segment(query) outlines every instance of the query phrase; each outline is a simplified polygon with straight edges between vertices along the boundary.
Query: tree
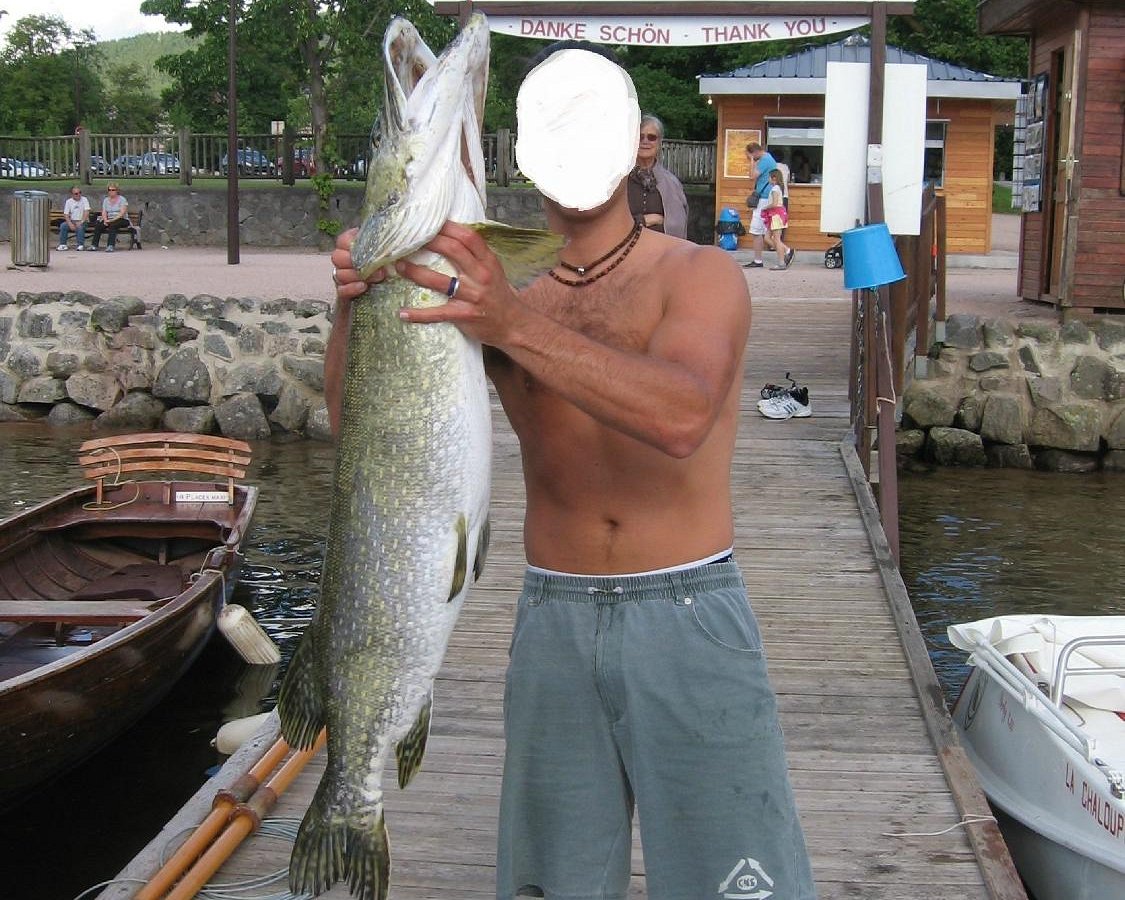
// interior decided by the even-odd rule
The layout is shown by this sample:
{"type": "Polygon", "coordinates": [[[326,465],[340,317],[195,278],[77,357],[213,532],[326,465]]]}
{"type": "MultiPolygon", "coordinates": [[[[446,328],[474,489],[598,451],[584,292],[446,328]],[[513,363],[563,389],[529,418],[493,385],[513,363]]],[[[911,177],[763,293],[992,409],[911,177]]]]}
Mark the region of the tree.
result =
{"type": "Polygon", "coordinates": [[[1016,77],[1026,76],[1028,63],[1028,44],[1025,38],[983,36],[979,34],[976,13],[977,0],[917,0],[913,16],[889,18],[887,43],[933,58],[997,76],[1016,77]]]}
{"type": "Polygon", "coordinates": [[[0,131],[10,134],[70,134],[91,113],[101,108],[104,101],[96,68],[100,60],[95,45],[96,38],[91,30],[74,30],[59,16],[35,16],[23,17],[14,24],[0,53],[0,131]]]}

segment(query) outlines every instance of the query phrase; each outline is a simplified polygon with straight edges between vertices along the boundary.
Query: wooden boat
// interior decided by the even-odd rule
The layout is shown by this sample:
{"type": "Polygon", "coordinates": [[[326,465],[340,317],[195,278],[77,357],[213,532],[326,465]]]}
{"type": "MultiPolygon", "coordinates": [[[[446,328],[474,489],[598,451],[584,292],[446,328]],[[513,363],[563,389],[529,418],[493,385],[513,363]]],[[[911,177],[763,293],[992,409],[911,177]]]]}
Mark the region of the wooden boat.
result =
{"type": "Polygon", "coordinates": [[[956,647],[970,652],[973,669],[951,713],[968,756],[975,766],[983,790],[994,807],[1017,869],[1038,900],[1099,900],[1125,896],[1125,616],[1078,617],[1013,614],[949,627],[949,638],[956,647]]]}
{"type": "Polygon", "coordinates": [[[96,439],[79,446],[79,464],[95,485],[80,487],[0,522],[0,805],[14,803],[40,782],[73,767],[126,730],[161,699],[190,666],[214,630],[217,616],[233,589],[240,560],[239,550],[254,512],[257,488],[238,484],[251,458],[247,443],[218,437],[167,433],[152,433],[96,439]]]}

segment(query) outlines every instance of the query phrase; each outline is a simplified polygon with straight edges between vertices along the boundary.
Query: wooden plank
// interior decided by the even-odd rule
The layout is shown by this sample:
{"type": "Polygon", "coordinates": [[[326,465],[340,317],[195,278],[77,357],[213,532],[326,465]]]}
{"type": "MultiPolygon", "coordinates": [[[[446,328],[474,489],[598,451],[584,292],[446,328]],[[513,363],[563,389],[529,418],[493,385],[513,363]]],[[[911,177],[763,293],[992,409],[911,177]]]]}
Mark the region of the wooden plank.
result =
{"type": "Polygon", "coordinates": [[[92,600],[88,601],[62,600],[0,600],[0,620],[14,622],[58,622],[70,624],[111,624],[137,621],[151,614],[152,610],[144,607],[138,600],[92,600]]]}

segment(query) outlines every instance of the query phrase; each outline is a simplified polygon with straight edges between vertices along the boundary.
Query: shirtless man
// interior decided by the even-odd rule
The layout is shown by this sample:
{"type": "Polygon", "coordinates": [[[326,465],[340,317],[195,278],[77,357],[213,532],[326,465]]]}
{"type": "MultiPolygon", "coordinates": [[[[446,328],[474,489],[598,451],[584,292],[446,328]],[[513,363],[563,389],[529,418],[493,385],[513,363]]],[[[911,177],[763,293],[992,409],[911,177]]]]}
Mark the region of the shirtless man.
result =
{"type": "MultiPolygon", "coordinates": [[[[750,300],[743,273],[725,252],[643,229],[624,242],[633,228],[624,177],[606,204],[580,212],[546,199],[548,226],[568,239],[556,268],[519,294],[512,289],[496,256],[476,232],[449,222],[427,247],[453,263],[461,280],[454,299],[439,307],[402,311],[410,323],[451,322],[485,346],[487,369],[520,442],[527,495],[524,536],[528,568],[518,606],[505,700],[506,752],[497,867],[497,898],[625,898],[629,884],[632,813],[637,806],[650,900],[699,900],[726,896],[811,900],[815,892],[787,776],[783,744],[756,623],[732,551],[733,525],[729,480],[737,426],[744,351],[750,323],[750,300]],[[565,264],[590,267],[581,279],[565,264]]],[[[338,315],[326,356],[326,398],[337,422],[350,306],[367,288],[351,265],[352,232],[342,235],[331,258],[337,270],[338,315]]],[[[425,287],[446,293],[450,276],[401,261],[396,272],[425,287]]]]}

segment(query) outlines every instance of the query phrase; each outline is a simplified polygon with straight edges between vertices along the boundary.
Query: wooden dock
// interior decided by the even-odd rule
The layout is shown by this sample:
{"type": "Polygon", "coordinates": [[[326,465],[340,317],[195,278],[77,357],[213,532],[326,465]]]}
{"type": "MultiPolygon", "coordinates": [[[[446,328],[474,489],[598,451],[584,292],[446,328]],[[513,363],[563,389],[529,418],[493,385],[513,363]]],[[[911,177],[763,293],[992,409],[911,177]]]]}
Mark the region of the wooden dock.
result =
{"type": "MultiPolygon", "coordinates": [[[[844,294],[805,300],[756,300],[747,367],[743,422],[734,466],[737,554],[763,634],[786,739],[791,774],[821,900],[935,900],[1024,897],[993,823],[960,824],[963,816],[989,812],[955,748],[941,746],[943,724],[931,715],[941,705],[935,682],[916,687],[921,639],[911,624],[895,624],[902,611],[877,531],[872,539],[870,500],[855,490],[858,468],[841,447],[848,428],[848,346],[852,301],[844,294]],[[780,382],[787,370],[810,387],[813,417],[776,422],[762,418],[754,408],[763,382],[780,382]]],[[[497,416],[498,439],[494,473],[492,550],[486,572],[463,611],[436,688],[434,725],[423,770],[406,792],[388,787],[386,816],[393,855],[391,898],[493,898],[496,818],[501,774],[503,681],[512,616],[523,567],[521,540],[522,485],[517,447],[501,416],[497,416]]],[[[209,809],[216,785],[208,784],[120,876],[145,878],[209,809]]],[[[285,868],[290,847],[284,840],[254,834],[213,878],[225,884],[285,868]]],[[[324,766],[321,754],[297,778],[271,815],[301,818],[324,766]]],[[[223,784],[261,752],[272,736],[264,732],[212,781],[223,784]]],[[[635,839],[631,897],[646,897],[640,846],[635,839]]],[[[106,889],[102,898],[133,897],[135,886],[106,889]]],[[[339,885],[323,897],[347,898],[347,888],[339,885]]],[[[720,897],[715,888],[701,889],[700,898],[720,897]]]]}

